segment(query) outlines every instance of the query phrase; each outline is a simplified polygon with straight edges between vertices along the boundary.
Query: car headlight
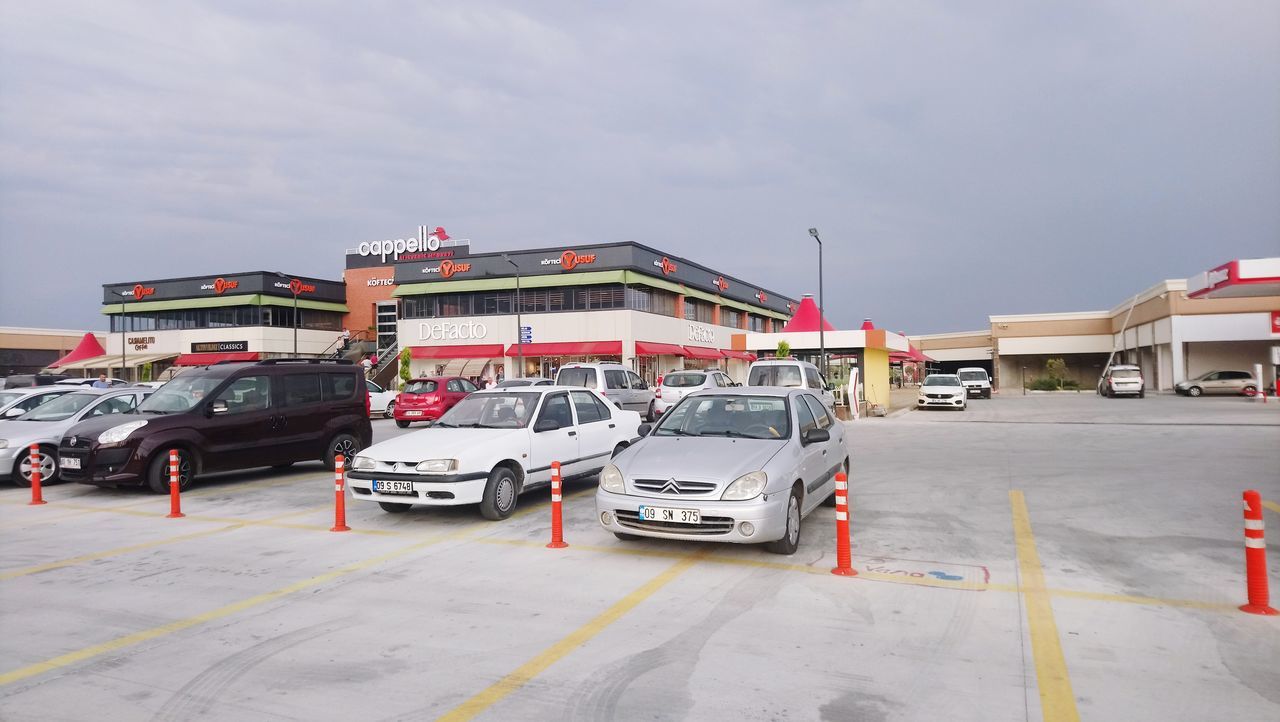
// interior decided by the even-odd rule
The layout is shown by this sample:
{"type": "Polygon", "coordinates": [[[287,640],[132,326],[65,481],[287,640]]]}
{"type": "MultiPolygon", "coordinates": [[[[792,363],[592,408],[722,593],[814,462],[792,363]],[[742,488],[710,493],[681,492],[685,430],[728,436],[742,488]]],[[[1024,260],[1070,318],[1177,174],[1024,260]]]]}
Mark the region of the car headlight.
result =
{"type": "Polygon", "coordinates": [[[3,449],[8,448],[9,444],[8,440],[6,439],[0,439],[0,449],[3,449]]]}
{"type": "Polygon", "coordinates": [[[121,443],[134,431],[148,424],[147,420],[138,420],[115,426],[101,433],[98,438],[98,443],[104,445],[121,443]]]}
{"type": "Polygon", "coordinates": [[[456,459],[433,459],[420,462],[415,468],[418,472],[433,473],[447,473],[456,470],[458,463],[456,459]]]}
{"type": "Polygon", "coordinates": [[[600,488],[608,492],[621,494],[625,492],[623,476],[616,466],[609,464],[600,472],[599,481],[600,488]]]}
{"type": "Polygon", "coordinates": [[[371,470],[376,467],[376,463],[371,457],[357,455],[353,460],[350,468],[353,470],[371,470]]]}
{"type": "Polygon", "coordinates": [[[743,475],[730,484],[722,495],[722,500],[748,500],[759,496],[763,491],[767,482],[767,475],[761,470],[743,475]]]}

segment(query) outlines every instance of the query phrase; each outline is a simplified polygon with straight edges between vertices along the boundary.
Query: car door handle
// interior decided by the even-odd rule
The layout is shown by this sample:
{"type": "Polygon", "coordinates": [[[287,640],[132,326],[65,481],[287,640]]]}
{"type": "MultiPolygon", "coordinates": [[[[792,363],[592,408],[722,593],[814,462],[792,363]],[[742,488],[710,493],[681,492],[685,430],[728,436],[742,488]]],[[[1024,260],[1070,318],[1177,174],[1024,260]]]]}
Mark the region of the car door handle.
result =
{"type": "Polygon", "coordinates": [[[567,435],[571,437],[576,436],[578,432],[574,431],[569,431],[567,435]]]}
{"type": "Polygon", "coordinates": [[[609,425],[608,423],[608,428],[612,429],[616,427],[616,424],[610,423],[609,425]]]}

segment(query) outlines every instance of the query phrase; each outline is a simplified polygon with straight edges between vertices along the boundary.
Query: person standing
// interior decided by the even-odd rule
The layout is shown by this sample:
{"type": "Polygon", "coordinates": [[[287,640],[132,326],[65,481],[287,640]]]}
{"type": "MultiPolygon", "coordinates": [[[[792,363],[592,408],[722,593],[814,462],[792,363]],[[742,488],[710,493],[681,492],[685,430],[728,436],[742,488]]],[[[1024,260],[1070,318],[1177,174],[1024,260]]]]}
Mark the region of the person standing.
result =
{"type": "Polygon", "coordinates": [[[351,341],[351,334],[349,329],[344,328],[342,334],[342,348],[344,352],[349,349],[351,341]]]}
{"type": "Polygon", "coordinates": [[[369,357],[366,357],[360,362],[366,376],[368,376],[371,371],[373,367],[373,364],[369,357]]]}
{"type": "Polygon", "coordinates": [[[91,384],[91,388],[110,388],[111,386],[107,379],[107,375],[104,373],[99,375],[98,379],[91,384]]]}

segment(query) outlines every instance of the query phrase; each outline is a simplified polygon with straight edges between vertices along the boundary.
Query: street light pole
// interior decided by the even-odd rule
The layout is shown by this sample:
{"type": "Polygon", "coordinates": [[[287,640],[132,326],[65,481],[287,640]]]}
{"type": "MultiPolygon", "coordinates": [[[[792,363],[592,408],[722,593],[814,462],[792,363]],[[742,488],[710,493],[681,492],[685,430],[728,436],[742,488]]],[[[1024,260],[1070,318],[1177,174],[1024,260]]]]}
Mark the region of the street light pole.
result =
{"type": "Polygon", "coordinates": [[[293,293],[293,356],[296,360],[298,356],[298,328],[299,324],[298,313],[298,294],[297,289],[301,286],[291,282],[290,286],[293,293]]]}
{"type": "Polygon", "coordinates": [[[126,299],[123,293],[108,289],[112,293],[121,299],[121,315],[120,319],[122,336],[121,371],[121,378],[127,381],[127,340],[126,336],[127,332],[127,312],[126,299]]]}
{"type": "Polygon", "coordinates": [[[520,269],[518,265],[508,257],[505,253],[502,257],[515,268],[516,274],[516,294],[515,299],[517,322],[517,336],[518,374],[511,378],[523,378],[524,368],[523,343],[522,339],[523,333],[521,310],[521,302],[520,269]]]}
{"type": "Polygon", "coordinates": [[[820,363],[820,368],[823,378],[826,378],[828,371],[825,353],[825,308],[823,288],[823,246],[817,228],[809,228],[809,234],[817,241],[819,248],[819,303],[820,363]]]}

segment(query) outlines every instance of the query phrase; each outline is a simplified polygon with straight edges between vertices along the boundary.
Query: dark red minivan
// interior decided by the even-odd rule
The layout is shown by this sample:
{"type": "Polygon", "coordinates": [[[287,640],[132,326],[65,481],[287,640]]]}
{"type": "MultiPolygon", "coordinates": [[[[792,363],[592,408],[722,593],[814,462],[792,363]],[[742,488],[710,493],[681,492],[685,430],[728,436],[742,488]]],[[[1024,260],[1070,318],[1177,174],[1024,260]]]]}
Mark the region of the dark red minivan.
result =
{"type": "Polygon", "coordinates": [[[413,422],[437,420],[447,411],[472,392],[476,391],[477,387],[467,379],[459,377],[425,377],[411,380],[396,398],[393,415],[399,427],[406,428],[413,422]]]}

